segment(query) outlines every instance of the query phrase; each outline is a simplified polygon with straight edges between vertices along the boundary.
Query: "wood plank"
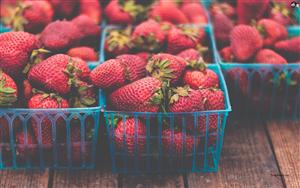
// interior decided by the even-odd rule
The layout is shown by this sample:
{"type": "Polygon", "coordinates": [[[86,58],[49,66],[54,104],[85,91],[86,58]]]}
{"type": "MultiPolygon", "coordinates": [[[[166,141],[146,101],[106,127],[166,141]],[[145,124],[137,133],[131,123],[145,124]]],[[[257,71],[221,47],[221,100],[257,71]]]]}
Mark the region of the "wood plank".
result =
{"type": "Polygon", "coordinates": [[[273,187],[271,188],[284,187],[281,178],[273,175],[279,173],[274,156],[272,152],[264,126],[262,123],[254,123],[250,121],[247,123],[229,123],[226,128],[222,154],[219,167],[219,171],[216,173],[197,173],[189,174],[187,178],[189,187],[209,187],[216,188],[214,187],[222,188],[228,187],[232,188],[237,187],[273,187]]]}
{"type": "Polygon", "coordinates": [[[181,175],[160,175],[162,176],[156,175],[140,175],[136,176],[132,175],[122,175],[120,178],[120,184],[122,188],[130,188],[134,187],[141,188],[141,187],[146,188],[150,187],[153,188],[159,187],[170,188],[182,188],[184,187],[184,183],[183,176],[181,175]]]}
{"type": "Polygon", "coordinates": [[[48,188],[49,172],[48,170],[42,171],[38,171],[14,170],[3,170],[5,171],[0,171],[0,187],[5,187],[3,188],[10,187],[22,187],[39,188],[48,188]]]}
{"type": "Polygon", "coordinates": [[[78,170],[74,171],[54,171],[53,180],[53,188],[70,187],[87,187],[91,188],[96,187],[101,187],[114,188],[118,187],[118,183],[117,179],[118,175],[107,172],[92,170],[78,170]]]}
{"type": "Polygon", "coordinates": [[[267,123],[267,129],[271,139],[281,174],[287,187],[300,187],[300,121],[296,122],[271,122],[267,123]]]}

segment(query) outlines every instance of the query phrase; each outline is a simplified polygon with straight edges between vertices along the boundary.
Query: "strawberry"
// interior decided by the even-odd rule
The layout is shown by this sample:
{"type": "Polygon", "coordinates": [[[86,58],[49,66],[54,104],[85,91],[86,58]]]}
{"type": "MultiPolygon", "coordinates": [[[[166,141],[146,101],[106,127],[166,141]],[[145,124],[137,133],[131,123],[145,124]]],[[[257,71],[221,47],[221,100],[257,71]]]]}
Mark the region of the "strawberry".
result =
{"type": "Polygon", "coordinates": [[[80,46],[82,47],[77,47],[69,49],[69,52],[68,50],[67,55],[71,56],[72,57],[77,57],[83,59],[81,60],[90,61],[97,61],[98,59],[98,55],[93,48],[85,46],[80,46]]]}
{"type": "Polygon", "coordinates": [[[47,49],[52,51],[57,52],[65,51],[72,47],[73,47],[79,43],[82,38],[82,33],[74,23],[67,21],[56,21],[47,25],[40,35],[40,40],[43,46],[47,49]]]}
{"type": "Polygon", "coordinates": [[[214,31],[216,39],[219,44],[220,45],[224,46],[229,44],[229,39],[230,33],[234,26],[233,23],[226,15],[222,14],[218,14],[213,17],[213,19],[214,31]]]}
{"type": "Polygon", "coordinates": [[[281,56],[272,50],[268,49],[262,49],[256,53],[255,62],[265,64],[287,64],[288,62],[281,56]]]}
{"type": "Polygon", "coordinates": [[[94,85],[103,89],[109,89],[116,88],[120,87],[137,80],[145,76],[146,75],[146,71],[145,67],[146,65],[146,61],[135,55],[120,55],[122,56],[117,56],[117,59],[111,59],[101,64],[92,71],[90,75],[91,80],[94,85]]]}
{"type": "Polygon", "coordinates": [[[33,88],[30,82],[29,83],[29,79],[28,81],[27,79],[23,81],[23,94],[26,100],[29,100],[33,95],[33,91],[32,93],[33,88]]]}
{"type": "Polygon", "coordinates": [[[182,51],[178,54],[176,55],[180,57],[181,57],[189,63],[197,62],[200,59],[198,58],[202,58],[201,52],[198,51],[198,50],[191,48],[189,49],[187,49],[182,51]]]}
{"type": "MultiPolygon", "coordinates": [[[[37,109],[44,108],[42,109],[59,108],[68,108],[69,106],[68,101],[54,94],[38,93],[33,96],[28,102],[28,108],[31,109],[37,109]]],[[[53,138],[52,137],[52,124],[50,120],[47,117],[42,119],[40,126],[38,118],[39,117],[35,117],[31,119],[31,123],[34,133],[35,137],[39,139],[40,138],[42,139],[41,142],[44,146],[48,148],[51,147],[53,138]],[[39,131],[41,131],[41,134],[39,134],[39,131]]],[[[55,123],[56,127],[56,132],[59,133],[63,126],[64,122],[63,118],[58,118],[55,123]]]]}
{"type": "Polygon", "coordinates": [[[157,112],[159,109],[163,98],[161,90],[162,86],[162,82],[156,78],[150,77],[146,77],[141,79],[120,88],[113,92],[109,97],[110,104],[112,105],[113,109],[123,111],[127,111],[148,112],[157,112]]]}
{"type": "Polygon", "coordinates": [[[50,1],[52,5],[54,10],[55,10],[55,16],[58,18],[69,18],[73,17],[77,7],[79,3],[79,0],[66,1],[56,0],[47,0],[50,1]]]}
{"type": "Polygon", "coordinates": [[[116,148],[123,153],[128,153],[129,156],[139,155],[145,152],[146,146],[146,126],[140,119],[136,119],[128,117],[126,120],[121,119],[116,125],[116,127],[114,131],[114,140],[116,148]],[[136,153],[134,152],[137,151],[136,153]]]}
{"type": "Polygon", "coordinates": [[[239,61],[246,61],[250,59],[258,50],[262,48],[263,44],[263,40],[258,31],[253,27],[246,25],[238,25],[233,28],[230,35],[230,47],[235,58],[239,61]]]}
{"type": "Polygon", "coordinates": [[[37,142],[33,136],[33,135],[28,129],[27,131],[27,138],[26,140],[26,135],[24,131],[18,132],[16,135],[17,152],[17,156],[23,158],[27,156],[31,158],[35,156],[37,153],[37,142]]]}
{"type": "Polygon", "coordinates": [[[204,88],[212,88],[210,87],[218,88],[219,86],[219,79],[217,74],[213,71],[209,69],[207,69],[204,63],[205,62],[199,62],[199,61],[195,64],[189,66],[193,68],[192,69],[188,69],[184,74],[183,79],[184,84],[188,85],[189,86],[193,89],[204,88]]]}
{"type": "Polygon", "coordinates": [[[205,9],[199,2],[195,2],[193,3],[186,3],[181,6],[180,10],[184,13],[191,23],[198,24],[206,24],[208,21],[207,16],[205,10],[205,9]]]}
{"type": "Polygon", "coordinates": [[[132,34],[132,40],[136,47],[139,49],[150,51],[156,51],[160,49],[163,45],[165,40],[165,36],[164,32],[161,28],[160,24],[155,21],[151,19],[137,25],[132,34]]]}
{"type": "Polygon", "coordinates": [[[71,87],[76,85],[76,80],[80,79],[84,80],[88,79],[89,70],[85,62],[80,59],[73,58],[73,59],[69,56],[61,54],[57,54],[45,60],[31,68],[28,75],[28,80],[34,85],[45,89],[51,91],[59,93],[63,95],[67,94],[71,91],[71,87]]]}
{"type": "Polygon", "coordinates": [[[8,33],[1,34],[0,37],[0,68],[2,68],[4,72],[5,72],[12,76],[20,76],[20,74],[22,70],[25,66],[29,60],[32,51],[38,47],[38,42],[35,36],[25,32],[6,32],[8,33]]]}
{"type": "Polygon", "coordinates": [[[165,1],[167,2],[166,3],[162,2],[157,3],[152,6],[150,11],[149,13],[149,17],[154,19],[158,19],[161,21],[167,21],[174,24],[181,24],[188,23],[188,19],[186,16],[174,3],[165,1]]]}
{"type": "Polygon", "coordinates": [[[268,46],[270,47],[274,45],[274,43],[280,40],[286,39],[288,35],[286,28],[285,29],[284,25],[277,23],[277,22],[270,19],[262,19],[258,21],[257,26],[258,31],[262,34],[264,38],[263,39],[264,46],[268,46]]]}
{"type": "Polygon", "coordinates": [[[124,54],[128,53],[133,46],[131,40],[131,27],[128,27],[124,30],[114,30],[110,31],[108,35],[105,40],[105,45],[104,47],[106,52],[114,56],[121,55],[119,54],[124,54]]]}
{"type": "Polygon", "coordinates": [[[201,41],[204,38],[205,34],[204,30],[196,27],[184,27],[178,28],[180,27],[175,27],[171,29],[170,29],[168,33],[167,40],[168,45],[167,50],[167,52],[172,54],[176,54],[186,49],[191,48],[196,48],[197,46],[201,41]]]}
{"type": "Polygon", "coordinates": [[[224,48],[220,50],[220,55],[223,61],[228,62],[232,62],[234,59],[234,57],[231,50],[230,46],[228,46],[224,47],[224,48]]]}
{"type": "Polygon", "coordinates": [[[253,18],[254,20],[259,19],[260,19],[268,8],[269,6],[269,0],[246,0],[248,1],[242,0],[238,0],[237,3],[237,10],[238,24],[249,24],[253,18]]]}
{"type": "Polygon", "coordinates": [[[147,52],[138,52],[140,53],[136,53],[135,55],[140,57],[141,58],[145,61],[147,62],[150,58],[152,55],[151,53],[147,52]]]}
{"type": "Polygon", "coordinates": [[[283,2],[273,2],[273,6],[269,14],[269,18],[285,26],[293,24],[292,23],[292,17],[291,12],[283,2]]]}
{"type": "Polygon", "coordinates": [[[82,14],[86,15],[97,24],[101,23],[102,17],[102,8],[100,2],[97,0],[80,0],[80,6],[79,13],[82,14]]]}
{"type": "Polygon", "coordinates": [[[165,81],[165,80],[170,81],[171,84],[175,84],[178,82],[182,75],[186,67],[186,61],[180,57],[175,56],[170,54],[162,53],[158,53],[160,54],[153,55],[149,61],[146,67],[146,69],[150,75],[154,77],[162,80],[165,81]]]}
{"type": "Polygon", "coordinates": [[[300,36],[299,36],[297,37],[296,37],[289,39],[276,42],[274,46],[276,50],[282,53],[282,54],[286,53],[287,54],[291,54],[297,56],[299,59],[300,47],[300,36]]]}
{"type": "Polygon", "coordinates": [[[135,4],[134,0],[121,1],[115,0],[111,0],[110,2],[105,8],[104,12],[110,24],[132,24],[142,18],[145,11],[145,9],[143,6],[135,4]]]}
{"type": "Polygon", "coordinates": [[[6,107],[13,106],[17,100],[18,96],[18,92],[16,83],[15,82],[12,78],[2,71],[0,69],[0,106],[2,107],[6,107]]]}
{"type": "Polygon", "coordinates": [[[174,132],[170,129],[166,129],[162,131],[162,144],[164,151],[167,155],[174,156],[179,158],[183,158],[181,157],[192,154],[193,152],[194,147],[196,148],[198,148],[199,142],[200,144],[199,139],[192,136],[176,130],[174,132]],[[194,145],[194,139],[196,139],[195,145],[196,143],[195,147],[194,145]]]}
{"type": "Polygon", "coordinates": [[[227,16],[229,18],[233,18],[235,14],[235,8],[233,6],[226,2],[221,2],[223,3],[213,3],[210,8],[210,12],[212,15],[214,17],[219,14],[223,14],[227,16]]]}

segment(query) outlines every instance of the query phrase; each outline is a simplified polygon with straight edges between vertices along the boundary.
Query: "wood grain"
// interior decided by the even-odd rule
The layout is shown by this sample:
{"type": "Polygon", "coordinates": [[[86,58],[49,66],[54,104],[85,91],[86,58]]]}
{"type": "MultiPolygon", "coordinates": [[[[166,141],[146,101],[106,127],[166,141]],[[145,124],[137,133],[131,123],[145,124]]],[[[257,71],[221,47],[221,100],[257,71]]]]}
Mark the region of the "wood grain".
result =
{"type": "Polygon", "coordinates": [[[114,188],[118,187],[118,183],[117,179],[118,175],[107,172],[92,170],[86,170],[84,171],[74,171],[70,172],[66,171],[55,171],[53,177],[53,186],[54,188],[69,187],[87,187],[91,188],[95,187],[96,188],[101,187],[114,188]]]}
{"type": "Polygon", "coordinates": [[[42,171],[36,171],[16,170],[17,171],[11,170],[3,170],[5,171],[0,171],[0,187],[3,188],[48,188],[49,172],[48,170],[42,171]]]}
{"type": "Polygon", "coordinates": [[[267,129],[271,139],[276,157],[281,174],[287,187],[300,187],[300,121],[296,122],[271,122],[267,123],[267,129]]]}
{"type": "Polygon", "coordinates": [[[228,123],[225,131],[225,135],[222,154],[219,167],[219,171],[216,173],[208,173],[188,174],[188,184],[190,188],[197,187],[225,188],[243,187],[241,188],[266,187],[273,187],[271,188],[284,187],[280,177],[273,176],[273,174],[277,174],[279,173],[274,156],[271,149],[266,132],[262,123],[253,124],[251,121],[247,123],[228,123]]]}

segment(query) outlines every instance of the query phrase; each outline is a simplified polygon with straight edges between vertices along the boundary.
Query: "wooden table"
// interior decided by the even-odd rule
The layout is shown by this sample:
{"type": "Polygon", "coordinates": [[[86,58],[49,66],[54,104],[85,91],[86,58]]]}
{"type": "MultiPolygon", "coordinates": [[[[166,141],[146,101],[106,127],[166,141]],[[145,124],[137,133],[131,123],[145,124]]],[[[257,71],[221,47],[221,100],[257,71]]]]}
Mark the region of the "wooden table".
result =
{"type": "Polygon", "coordinates": [[[134,176],[113,174],[107,170],[79,171],[71,172],[46,170],[41,172],[37,171],[0,171],[0,187],[28,187],[32,188],[36,187],[40,188],[47,187],[136,187],[207,187],[217,188],[228,187],[264,187],[268,188],[287,187],[295,187],[300,188],[300,122],[264,122],[254,123],[248,120],[247,123],[229,123],[226,128],[223,149],[218,173],[194,173],[178,175],[150,176],[134,176]]]}

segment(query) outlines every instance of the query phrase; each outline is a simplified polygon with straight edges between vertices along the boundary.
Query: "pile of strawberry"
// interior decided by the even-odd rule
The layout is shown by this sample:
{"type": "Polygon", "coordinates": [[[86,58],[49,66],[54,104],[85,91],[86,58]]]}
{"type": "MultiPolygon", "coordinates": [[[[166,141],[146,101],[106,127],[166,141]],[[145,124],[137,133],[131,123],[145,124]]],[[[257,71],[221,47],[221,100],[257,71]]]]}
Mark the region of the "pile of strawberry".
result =
{"type": "Polygon", "coordinates": [[[171,23],[167,22],[158,22],[152,19],[150,19],[138,24],[135,28],[130,27],[130,26],[124,29],[117,28],[115,29],[109,29],[106,37],[104,46],[107,57],[113,58],[121,54],[128,53],[135,54],[145,59],[148,59],[152,53],[159,52],[164,52],[176,55],[183,52],[188,50],[194,56],[203,56],[206,62],[211,62],[211,55],[208,50],[209,41],[204,29],[205,28],[194,25],[180,25],[176,26],[171,23]]]}
{"type": "MultiPolygon", "coordinates": [[[[0,104],[1,108],[17,108],[21,107],[30,109],[73,108],[96,106],[96,91],[90,80],[90,71],[88,67],[87,62],[79,58],[60,53],[54,53],[55,47],[60,45],[65,49],[67,42],[71,41],[65,38],[59,39],[54,35],[58,28],[67,30],[64,24],[72,24],[65,21],[57,21],[48,25],[39,37],[29,33],[21,31],[17,32],[9,32],[0,34],[0,66],[1,70],[0,75],[0,104]],[[49,49],[49,44],[53,45],[51,52],[45,48],[49,49]],[[66,43],[57,43],[63,41],[66,39],[66,43]],[[60,27],[53,27],[60,24],[60,27]]],[[[52,122],[46,117],[37,115],[28,119],[27,140],[30,150],[26,151],[36,157],[37,145],[38,140],[42,139],[42,146],[50,151],[53,147],[52,122]]],[[[71,131],[71,135],[72,151],[75,159],[80,159],[80,140],[81,138],[80,119],[75,116],[71,120],[72,124],[71,131]]],[[[23,156],[25,151],[25,134],[21,121],[17,117],[13,123],[13,133],[18,145],[17,149],[18,155],[23,156]]],[[[66,144],[66,121],[61,117],[55,120],[56,140],[62,144],[66,144]]],[[[2,143],[9,143],[10,134],[9,127],[9,120],[2,116],[0,119],[0,139],[2,143]]],[[[85,127],[87,141],[92,130],[85,127]]],[[[62,112],[58,110],[57,113],[62,112]]]]}
{"type": "Polygon", "coordinates": [[[8,27],[15,31],[23,31],[37,35],[41,42],[41,46],[54,53],[65,53],[73,57],[78,57],[87,61],[97,61],[98,59],[97,51],[99,47],[100,33],[100,28],[98,25],[102,19],[101,3],[97,0],[75,0],[71,1],[55,0],[22,0],[18,1],[12,0],[3,0],[1,3],[1,21],[8,27]]]}
{"type": "Polygon", "coordinates": [[[296,37],[288,39],[288,34],[286,28],[287,25],[291,25],[296,23],[293,18],[292,9],[288,1],[272,1],[268,0],[256,1],[246,1],[240,0],[236,2],[231,2],[215,3],[209,8],[212,16],[214,31],[220,54],[224,61],[229,62],[251,63],[272,64],[286,64],[289,62],[300,62],[299,52],[300,54],[300,37],[296,37]]]}
{"type": "MultiPolygon", "coordinates": [[[[219,88],[219,77],[215,72],[207,68],[201,56],[196,57],[187,53],[183,54],[175,55],[164,53],[153,54],[148,60],[146,60],[136,55],[123,54],[116,57],[117,58],[105,61],[93,70],[90,75],[92,83],[106,92],[108,101],[107,110],[129,112],[149,112],[153,113],[162,112],[170,112],[174,113],[187,112],[197,112],[211,110],[219,110],[224,109],[224,93],[219,88]]],[[[195,139],[196,147],[200,144],[200,135],[205,135],[206,129],[206,119],[209,132],[217,133],[218,114],[210,114],[207,121],[206,116],[197,116],[198,122],[194,127],[194,118],[193,113],[186,115],[175,115],[175,128],[171,129],[168,117],[163,121],[162,142],[164,150],[167,154],[172,152],[176,156],[180,156],[192,153],[194,144],[194,132],[198,135],[195,139]],[[184,117],[186,120],[186,128],[182,123],[184,117]],[[171,138],[174,133],[174,142],[171,138]],[[186,129],[186,133],[182,130],[186,129]]],[[[116,128],[111,128],[114,132],[114,141],[117,149],[123,152],[127,151],[129,155],[135,155],[135,145],[139,149],[137,154],[141,154],[145,152],[147,130],[146,127],[146,117],[142,115],[135,119],[129,115],[125,119],[119,118],[110,121],[110,125],[113,121],[116,128]]],[[[153,120],[153,124],[151,130],[157,124],[156,115],[153,120]]],[[[214,144],[215,137],[210,136],[210,144],[214,144]]]]}

